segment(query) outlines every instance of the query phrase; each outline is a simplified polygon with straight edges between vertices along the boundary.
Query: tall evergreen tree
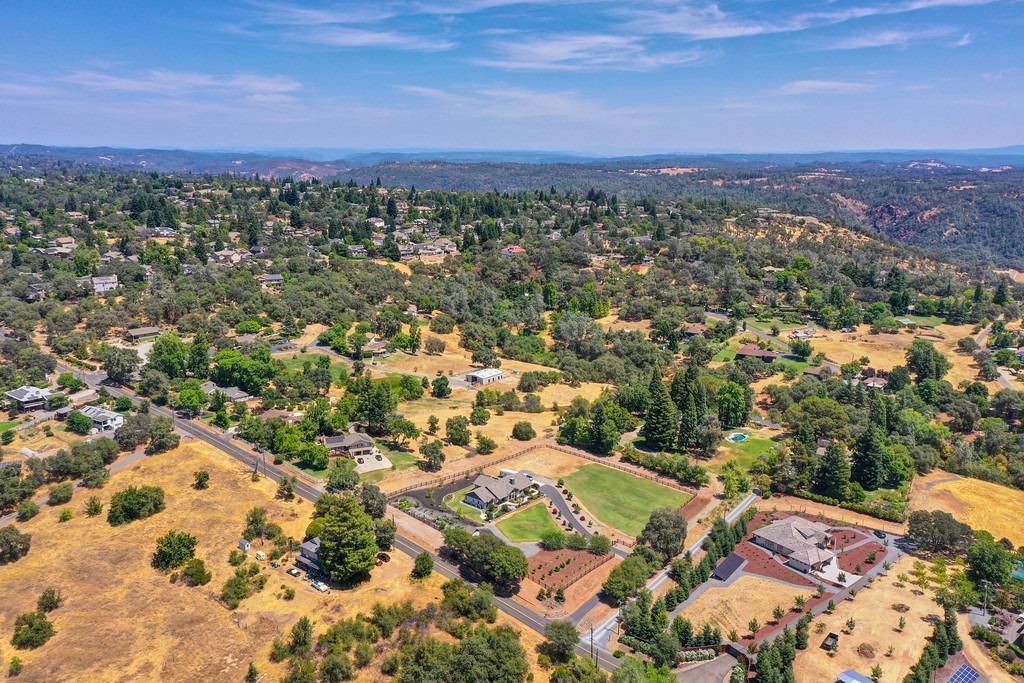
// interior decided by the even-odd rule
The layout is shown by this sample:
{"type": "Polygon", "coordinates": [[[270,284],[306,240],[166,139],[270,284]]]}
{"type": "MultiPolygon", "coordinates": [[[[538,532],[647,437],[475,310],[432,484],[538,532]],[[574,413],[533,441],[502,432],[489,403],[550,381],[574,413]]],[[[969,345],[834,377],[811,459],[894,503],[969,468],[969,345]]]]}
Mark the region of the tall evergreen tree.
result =
{"type": "Polygon", "coordinates": [[[817,475],[817,488],[823,495],[840,500],[845,499],[851,476],[851,467],[846,447],[844,443],[838,441],[830,444],[818,466],[817,475]]]}
{"type": "Polygon", "coordinates": [[[884,479],[884,464],[883,437],[878,427],[869,427],[857,441],[852,468],[852,478],[867,490],[875,490],[881,485],[884,479]]]}
{"type": "Polygon", "coordinates": [[[670,397],[669,394],[656,369],[652,374],[649,390],[650,398],[644,426],[640,432],[650,446],[659,450],[667,450],[672,448],[675,444],[677,432],[677,410],[670,397]]]}

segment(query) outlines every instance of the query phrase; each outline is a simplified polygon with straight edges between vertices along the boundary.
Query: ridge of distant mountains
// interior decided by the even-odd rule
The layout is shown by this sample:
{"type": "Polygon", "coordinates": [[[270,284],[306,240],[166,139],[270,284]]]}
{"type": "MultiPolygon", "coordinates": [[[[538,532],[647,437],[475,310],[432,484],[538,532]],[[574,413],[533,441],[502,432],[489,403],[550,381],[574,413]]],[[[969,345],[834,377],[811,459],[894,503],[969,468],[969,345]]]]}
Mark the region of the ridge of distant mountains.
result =
{"type": "Polygon", "coordinates": [[[496,150],[422,150],[368,151],[322,148],[305,148],[253,151],[215,150],[147,149],[109,147],[71,147],[30,144],[0,144],[0,159],[35,159],[39,161],[76,163],[110,168],[135,169],[171,173],[228,173],[337,178],[356,170],[381,165],[438,163],[453,164],[511,164],[534,165],[559,164],[596,166],[693,164],[712,168],[777,165],[800,165],[828,163],[897,165],[918,162],[934,162],[971,168],[1002,166],[1024,167],[1024,145],[985,149],[832,151],[791,153],[674,153],[616,156],[585,155],[571,152],[496,150]]]}
{"type": "Polygon", "coordinates": [[[552,188],[585,191],[591,188],[625,196],[697,197],[732,200],[840,222],[919,246],[933,248],[967,262],[997,262],[1024,268],[1024,145],[987,149],[947,150],[898,150],[760,154],[666,154],[614,157],[591,157],[572,153],[533,151],[466,151],[416,150],[372,152],[329,149],[301,149],[254,152],[73,147],[15,144],[0,146],[0,171],[11,168],[21,174],[43,173],[53,169],[76,171],[103,168],[115,171],[201,174],[354,181],[365,185],[379,179],[384,185],[425,189],[510,192],[552,188]]]}

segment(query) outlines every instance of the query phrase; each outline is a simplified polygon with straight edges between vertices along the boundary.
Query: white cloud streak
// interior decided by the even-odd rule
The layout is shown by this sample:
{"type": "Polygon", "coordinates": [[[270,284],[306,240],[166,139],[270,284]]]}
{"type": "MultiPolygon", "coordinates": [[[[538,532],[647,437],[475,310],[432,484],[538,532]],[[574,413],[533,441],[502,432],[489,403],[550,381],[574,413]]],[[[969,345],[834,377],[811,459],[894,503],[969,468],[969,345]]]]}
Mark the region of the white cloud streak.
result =
{"type": "Polygon", "coordinates": [[[695,62],[705,58],[705,51],[697,49],[651,52],[638,37],[607,34],[553,34],[533,36],[521,39],[496,41],[491,45],[495,56],[475,60],[476,64],[511,70],[536,70],[569,71],[602,70],[647,71],[662,67],[695,62]]]}
{"type": "Polygon", "coordinates": [[[866,91],[871,89],[870,84],[858,82],[827,80],[797,80],[785,84],[775,90],[773,94],[787,96],[817,94],[852,94],[866,91]]]}

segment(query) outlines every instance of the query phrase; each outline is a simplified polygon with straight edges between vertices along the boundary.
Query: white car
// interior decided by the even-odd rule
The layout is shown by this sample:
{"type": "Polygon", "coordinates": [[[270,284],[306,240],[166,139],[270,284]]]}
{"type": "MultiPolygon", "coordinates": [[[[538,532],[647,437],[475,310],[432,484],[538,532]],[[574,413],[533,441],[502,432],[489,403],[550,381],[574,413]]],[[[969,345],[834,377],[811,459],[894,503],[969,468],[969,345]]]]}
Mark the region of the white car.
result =
{"type": "Polygon", "coordinates": [[[315,580],[310,584],[318,591],[323,593],[329,591],[329,586],[326,584],[318,580],[315,580]]]}
{"type": "Polygon", "coordinates": [[[294,577],[297,577],[301,575],[301,571],[297,568],[296,567],[292,567],[287,570],[288,574],[294,577]]]}

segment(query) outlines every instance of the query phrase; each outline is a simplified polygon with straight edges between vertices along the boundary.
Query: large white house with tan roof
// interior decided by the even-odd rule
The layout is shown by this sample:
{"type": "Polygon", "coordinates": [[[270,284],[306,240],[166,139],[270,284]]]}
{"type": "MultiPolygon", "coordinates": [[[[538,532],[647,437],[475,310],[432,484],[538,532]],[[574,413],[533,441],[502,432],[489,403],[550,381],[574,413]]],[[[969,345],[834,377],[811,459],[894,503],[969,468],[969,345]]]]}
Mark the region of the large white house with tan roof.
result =
{"type": "Polygon", "coordinates": [[[786,558],[788,565],[803,572],[816,571],[831,563],[836,555],[831,549],[834,545],[834,540],[828,525],[793,515],[777,521],[753,531],[753,539],[756,544],[786,558]]]}

